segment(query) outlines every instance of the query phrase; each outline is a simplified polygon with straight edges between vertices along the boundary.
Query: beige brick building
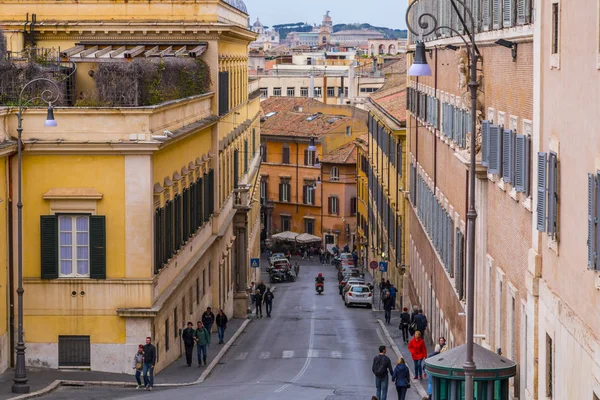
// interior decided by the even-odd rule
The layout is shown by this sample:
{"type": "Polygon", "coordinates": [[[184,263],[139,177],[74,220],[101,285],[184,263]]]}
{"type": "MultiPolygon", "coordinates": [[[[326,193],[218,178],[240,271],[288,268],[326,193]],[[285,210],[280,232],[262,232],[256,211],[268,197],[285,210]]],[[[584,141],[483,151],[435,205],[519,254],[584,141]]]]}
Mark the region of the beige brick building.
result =
{"type": "MultiPolygon", "coordinates": [[[[482,57],[478,65],[480,84],[478,97],[476,207],[478,215],[476,226],[476,276],[475,325],[476,343],[513,360],[520,366],[518,375],[510,383],[510,398],[525,398],[525,388],[533,385],[533,374],[524,368],[526,359],[533,357],[534,308],[529,306],[525,279],[531,247],[532,213],[530,160],[534,159],[530,144],[533,127],[533,27],[527,2],[517,1],[517,7],[502,8],[501,2],[475,1],[472,10],[477,21],[476,40],[482,57]],[[516,53],[496,43],[500,38],[517,44],[516,53]]],[[[432,52],[426,57],[433,74],[429,77],[408,77],[408,128],[411,205],[409,215],[410,302],[423,309],[429,320],[429,336],[435,340],[444,335],[452,347],[465,343],[466,257],[466,220],[469,171],[470,99],[468,92],[468,60],[463,41],[442,28],[442,37],[425,37],[426,47],[432,52]]],[[[446,1],[423,2],[422,10],[438,16],[439,23],[459,29],[454,12],[446,1]]]]}

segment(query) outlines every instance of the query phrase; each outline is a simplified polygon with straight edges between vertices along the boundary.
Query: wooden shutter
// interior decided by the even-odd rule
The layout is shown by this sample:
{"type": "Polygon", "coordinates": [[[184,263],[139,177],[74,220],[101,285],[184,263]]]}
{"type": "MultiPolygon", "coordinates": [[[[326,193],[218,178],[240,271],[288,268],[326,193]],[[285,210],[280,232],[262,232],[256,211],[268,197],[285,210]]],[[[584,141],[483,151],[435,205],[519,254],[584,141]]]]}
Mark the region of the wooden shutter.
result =
{"type": "Polygon", "coordinates": [[[283,188],[284,183],[279,183],[279,201],[281,202],[283,201],[283,197],[284,187],[283,188]]]}
{"type": "Polygon", "coordinates": [[[510,27],[513,25],[514,21],[514,12],[513,1],[515,0],[503,0],[503,8],[502,12],[503,16],[503,22],[502,20],[503,27],[510,27]]]}
{"type": "Polygon", "coordinates": [[[157,274],[162,267],[161,241],[160,235],[161,233],[161,226],[160,213],[161,209],[156,209],[154,219],[154,254],[155,258],[154,263],[154,273],[157,274]]]}
{"type": "Polygon", "coordinates": [[[229,111],[229,71],[221,71],[218,76],[219,86],[218,90],[219,98],[218,102],[219,108],[219,115],[226,115],[229,111]]]}
{"type": "Polygon", "coordinates": [[[210,211],[210,187],[209,176],[208,172],[203,174],[204,188],[204,194],[203,192],[204,200],[204,214],[203,212],[204,221],[207,222],[209,221],[211,212],[210,211]]]}
{"type": "Polygon", "coordinates": [[[167,263],[172,254],[172,248],[173,238],[172,234],[173,232],[172,228],[173,220],[172,216],[173,210],[172,205],[172,201],[167,201],[165,205],[165,252],[163,260],[164,264],[167,263]]]}
{"type": "Polygon", "coordinates": [[[210,188],[208,202],[209,200],[209,208],[211,216],[214,212],[215,208],[214,200],[215,190],[215,174],[213,169],[211,169],[208,174],[209,178],[209,182],[210,188]]]}
{"type": "Polygon", "coordinates": [[[160,246],[161,264],[161,268],[167,261],[169,255],[166,254],[166,243],[165,218],[166,213],[164,207],[159,209],[160,215],[160,221],[159,225],[160,231],[160,246]]]}
{"type": "Polygon", "coordinates": [[[90,219],[90,232],[89,236],[90,242],[90,279],[106,279],[106,223],[105,216],[99,216],[93,215],[89,217],[90,219]]]}
{"type": "Polygon", "coordinates": [[[543,152],[538,152],[537,159],[537,195],[536,220],[537,230],[543,232],[546,230],[546,173],[547,157],[547,153],[543,152]]]}
{"type": "Polygon", "coordinates": [[[239,172],[239,151],[235,148],[233,155],[233,170],[234,188],[238,188],[239,172]]]}
{"type": "Polygon", "coordinates": [[[588,267],[594,271],[596,268],[597,257],[596,238],[597,221],[596,206],[597,199],[596,194],[596,190],[597,183],[595,174],[588,174],[588,239],[587,243],[588,247],[588,267]]]}
{"type": "Polygon", "coordinates": [[[502,156],[502,175],[504,182],[511,183],[513,182],[513,176],[514,172],[513,163],[513,139],[514,135],[512,130],[504,130],[502,143],[503,147],[502,156]]]}
{"type": "Polygon", "coordinates": [[[480,23],[481,19],[480,10],[481,0],[473,0],[472,9],[471,11],[475,21],[475,33],[479,33],[481,28],[480,23]]]}
{"type": "Polygon", "coordinates": [[[453,241],[454,235],[454,224],[451,215],[448,214],[447,217],[448,222],[447,227],[447,247],[445,255],[446,255],[446,260],[447,264],[446,268],[449,274],[452,274],[453,268],[453,249],[454,239],[453,241]]]}
{"type": "Polygon", "coordinates": [[[517,24],[521,25],[529,23],[531,6],[530,0],[516,0],[516,20],[517,24]]]}
{"type": "Polygon", "coordinates": [[[529,152],[528,147],[528,138],[524,135],[515,135],[515,147],[514,152],[515,156],[514,165],[515,170],[514,173],[514,185],[517,192],[526,192],[526,187],[528,187],[528,171],[529,173],[528,156],[529,152]]]}
{"type": "Polygon", "coordinates": [[[332,212],[333,206],[333,197],[329,197],[328,200],[328,213],[330,214],[334,213],[332,212]]]}
{"type": "Polygon", "coordinates": [[[304,165],[309,165],[308,160],[308,150],[304,150],[304,165]]]}
{"type": "Polygon", "coordinates": [[[455,279],[455,287],[458,295],[459,301],[464,299],[464,260],[464,235],[457,228],[456,237],[456,248],[455,279]]]}
{"type": "Polygon", "coordinates": [[[493,0],[483,0],[482,15],[483,24],[482,28],[485,32],[486,31],[490,29],[491,16],[490,3],[493,0]]]}
{"type": "Polygon", "coordinates": [[[488,150],[489,154],[488,161],[489,162],[488,169],[489,174],[501,174],[501,138],[500,127],[497,125],[492,125],[489,127],[488,150]]]}
{"type": "Polygon", "coordinates": [[[500,29],[502,26],[502,12],[501,7],[502,5],[501,0],[491,0],[493,8],[492,11],[493,29],[500,29]]]}
{"type": "Polygon", "coordinates": [[[286,146],[284,146],[283,149],[282,163],[287,164],[291,163],[290,162],[290,148],[286,146]]]}
{"type": "Polygon", "coordinates": [[[204,179],[200,178],[197,181],[197,221],[196,223],[197,227],[201,227],[203,225],[204,219],[204,205],[203,207],[204,193],[203,180],[204,179]]]}
{"type": "Polygon", "coordinates": [[[547,205],[548,220],[547,233],[554,238],[557,231],[557,200],[558,192],[557,194],[558,175],[557,156],[555,152],[550,152],[548,158],[548,207],[547,205]]]}
{"type": "Polygon", "coordinates": [[[246,140],[244,140],[244,145],[243,150],[244,148],[244,155],[243,153],[244,159],[243,157],[244,163],[244,172],[245,174],[248,170],[248,161],[249,163],[248,156],[248,152],[249,154],[248,147],[248,141],[246,140]]]}
{"type": "Polygon", "coordinates": [[[58,279],[58,263],[59,256],[58,233],[58,219],[56,215],[40,216],[41,248],[41,279],[58,279]]]}
{"type": "Polygon", "coordinates": [[[305,185],[303,187],[303,201],[302,199],[303,204],[307,204],[307,195],[308,187],[309,186],[305,185]]]}
{"type": "Polygon", "coordinates": [[[481,150],[482,154],[482,158],[481,165],[487,167],[489,164],[489,131],[490,125],[489,121],[485,120],[486,121],[482,121],[482,145],[481,150]]]}
{"type": "Polygon", "coordinates": [[[597,172],[595,182],[596,180],[595,191],[595,208],[594,212],[595,222],[594,234],[595,240],[595,244],[596,260],[594,268],[596,270],[600,270],[597,256],[598,249],[600,249],[600,225],[598,222],[600,215],[600,172],[597,172]]]}
{"type": "Polygon", "coordinates": [[[191,235],[191,231],[190,229],[191,225],[190,220],[190,188],[185,188],[183,192],[183,242],[187,241],[191,235]]]}

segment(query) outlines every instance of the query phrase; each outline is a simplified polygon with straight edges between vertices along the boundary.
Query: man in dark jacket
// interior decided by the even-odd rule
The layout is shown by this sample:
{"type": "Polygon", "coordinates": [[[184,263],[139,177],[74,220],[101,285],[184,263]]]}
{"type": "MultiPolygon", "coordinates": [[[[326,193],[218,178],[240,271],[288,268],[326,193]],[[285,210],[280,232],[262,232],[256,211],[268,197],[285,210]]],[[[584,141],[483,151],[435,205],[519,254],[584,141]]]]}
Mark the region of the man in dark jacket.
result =
{"type": "Polygon", "coordinates": [[[144,347],[144,353],[143,376],[145,389],[150,391],[153,389],[153,385],[154,381],[153,372],[156,360],[156,348],[151,343],[151,337],[146,337],[146,343],[144,347]]]}
{"type": "Polygon", "coordinates": [[[403,340],[405,344],[408,344],[409,337],[409,333],[408,331],[410,323],[411,320],[410,315],[408,312],[408,308],[404,307],[403,311],[400,315],[400,319],[401,319],[400,323],[399,328],[402,332],[403,340]]]}
{"type": "Polygon", "coordinates": [[[390,359],[386,355],[386,347],[382,345],[379,348],[379,355],[375,357],[373,361],[372,370],[376,378],[376,395],[379,400],[387,400],[387,395],[389,380],[388,371],[390,375],[393,374],[393,371],[390,359]]]}
{"type": "Polygon", "coordinates": [[[255,294],[256,313],[256,317],[258,318],[262,318],[262,312],[263,296],[259,289],[258,288],[255,294]]]}
{"type": "Polygon", "coordinates": [[[385,313],[385,321],[388,325],[389,324],[391,320],[391,313],[393,306],[393,299],[389,292],[384,296],[383,305],[385,313]]]}
{"type": "Polygon", "coordinates": [[[187,364],[190,368],[192,364],[192,358],[194,343],[194,335],[195,331],[193,328],[193,323],[188,321],[187,327],[182,333],[182,339],[184,343],[187,364]]]}
{"type": "Polygon", "coordinates": [[[266,288],[266,292],[264,295],[264,302],[266,306],[266,310],[267,316],[269,319],[271,316],[272,305],[274,297],[274,296],[270,288],[266,288]]]}
{"type": "Polygon", "coordinates": [[[212,314],[211,307],[207,307],[207,309],[202,315],[201,319],[204,327],[209,333],[210,335],[212,326],[215,320],[215,316],[213,312],[212,314]]]}
{"type": "Polygon", "coordinates": [[[266,284],[265,286],[264,281],[261,280],[260,284],[257,287],[263,297],[266,291],[266,284]]]}
{"type": "Polygon", "coordinates": [[[413,321],[415,324],[417,329],[416,330],[421,332],[421,333],[424,338],[424,334],[428,324],[427,318],[423,314],[423,310],[419,309],[417,314],[414,316],[413,321]]]}
{"type": "Polygon", "coordinates": [[[216,319],[217,330],[218,332],[219,344],[223,344],[224,342],[224,333],[227,326],[228,319],[222,309],[219,309],[216,319]]]}

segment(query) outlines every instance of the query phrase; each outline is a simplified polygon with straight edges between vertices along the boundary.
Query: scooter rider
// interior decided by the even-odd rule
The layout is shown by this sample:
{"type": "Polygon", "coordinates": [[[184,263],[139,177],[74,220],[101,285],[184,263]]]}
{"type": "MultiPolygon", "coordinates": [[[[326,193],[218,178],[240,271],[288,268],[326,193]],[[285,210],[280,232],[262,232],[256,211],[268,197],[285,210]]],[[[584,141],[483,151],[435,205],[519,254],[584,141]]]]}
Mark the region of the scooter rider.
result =
{"type": "Polygon", "coordinates": [[[317,277],[315,279],[315,289],[319,284],[324,285],[324,281],[325,279],[322,274],[323,273],[319,273],[317,277]]]}

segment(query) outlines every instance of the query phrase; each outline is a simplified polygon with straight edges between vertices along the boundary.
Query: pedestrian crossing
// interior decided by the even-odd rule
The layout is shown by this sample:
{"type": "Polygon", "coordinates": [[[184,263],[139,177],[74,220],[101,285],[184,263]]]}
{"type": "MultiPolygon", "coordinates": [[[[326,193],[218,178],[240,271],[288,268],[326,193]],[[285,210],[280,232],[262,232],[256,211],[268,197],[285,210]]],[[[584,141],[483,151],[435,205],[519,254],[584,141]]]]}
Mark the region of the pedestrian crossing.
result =
{"type": "Polygon", "coordinates": [[[345,353],[341,351],[332,350],[286,350],[282,351],[240,352],[233,356],[234,361],[243,361],[249,359],[258,359],[262,360],[271,359],[292,359],[297,358],[304,359],[308,358],[319,359],[341,359],[368,360],[367,356],[354,352],[347,352],[345,353]]]}

